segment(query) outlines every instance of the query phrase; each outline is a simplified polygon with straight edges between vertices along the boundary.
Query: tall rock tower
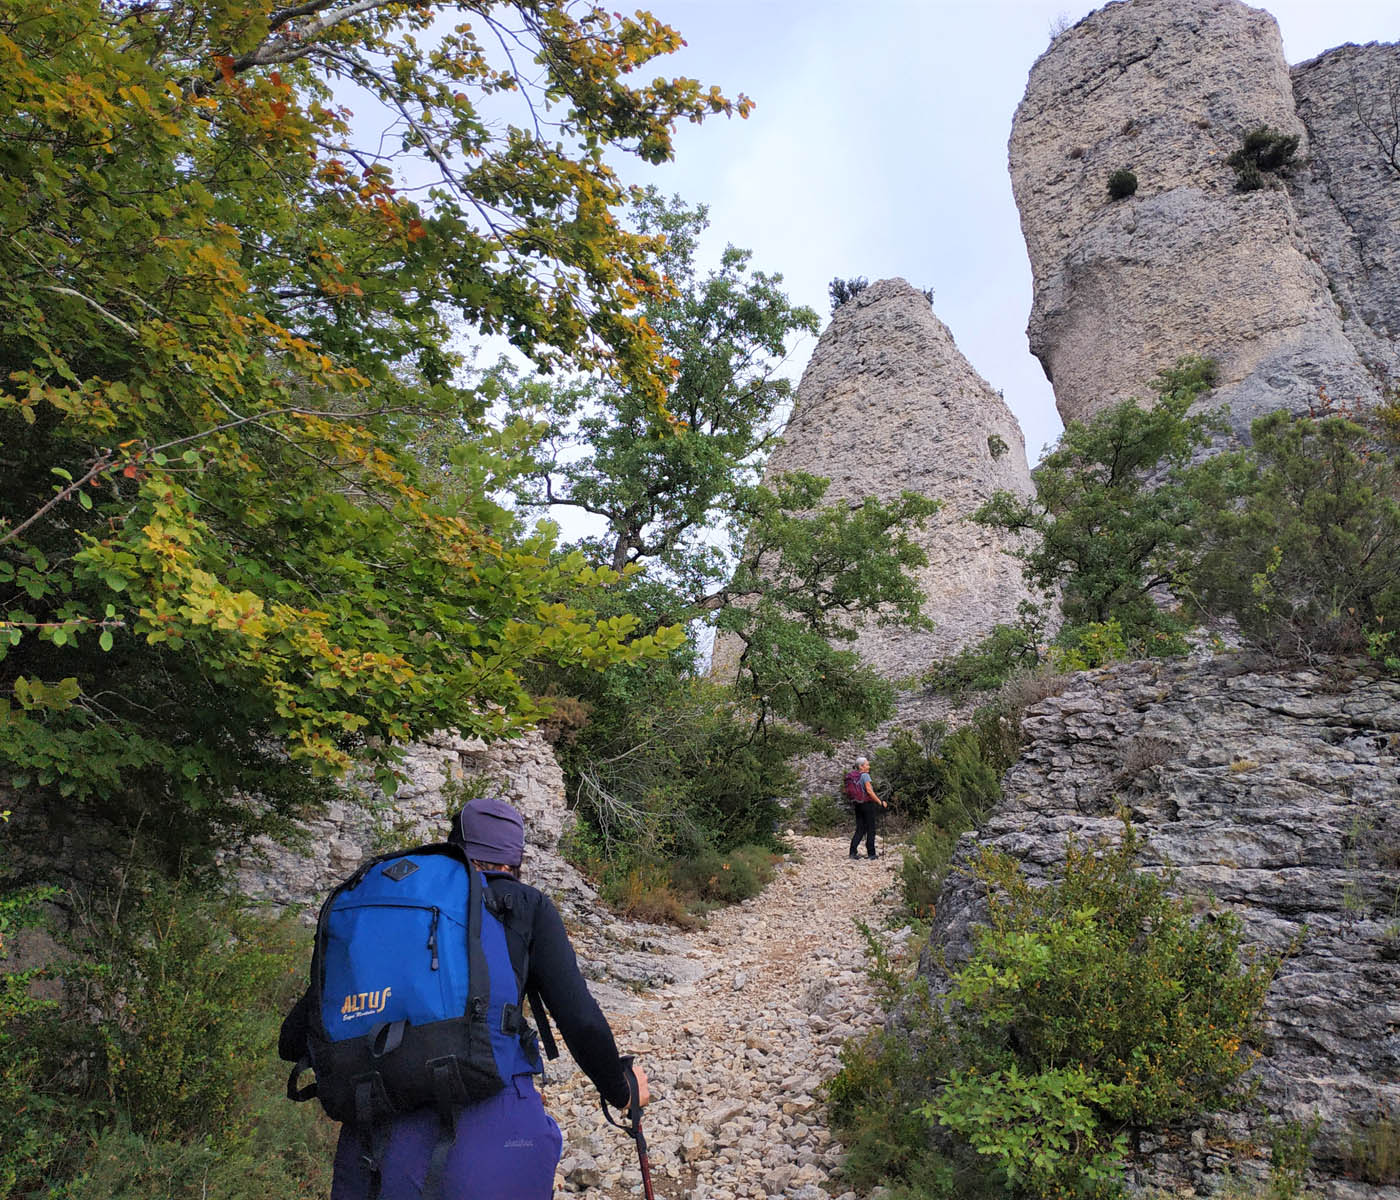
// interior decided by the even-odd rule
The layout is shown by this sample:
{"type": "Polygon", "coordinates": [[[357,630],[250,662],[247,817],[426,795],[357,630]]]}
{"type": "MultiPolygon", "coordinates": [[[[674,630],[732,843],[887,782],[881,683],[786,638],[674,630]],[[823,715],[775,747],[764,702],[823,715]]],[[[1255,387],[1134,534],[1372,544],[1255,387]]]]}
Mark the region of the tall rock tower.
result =
{"type": "MultiPolygon", "coordinates": [[[[1007,539],[965,519],[996,490],[1032,494],[1021,429],[1002,399],[970,366],[923,294],[899,278],[875,282],[840,307],[821,337],[798,388],[794,409],[780,444],[768,461],[766,477],[799,470],[830,478],[827,502],[875,497],[888,501],[907,489],[944,501],[944,507],[926,525],[920,539],[930,562],[919,574],[933,631],[911,631],[871,625],[861,631],[853,648],[888,679],[906,678],[923,670],[934,659],[971,643],[999,622],[1011,621],[1024,592],[1018,564],[1005,553],[1007,539]]],[[[739,646],[724,637],[716,644],[713,671],[721,679],[733,675],[739,646]]]]}
{"type": "MultiPolygon", "coordinates": [[[[1210,401],[1230,404],[1237,430],[1267,410],[1306,409],[1324,388],[1339,401],[1370,404],[1379,399],[1386,353],[1361,350],[1348,334],[1349,320],[1367,321],[1370,308],[1340,303],[1313,238],[1325,220],[1321,196],[1304,207],[1282,186],[1241,193],[1227,160],[1249,130],[1262,125],[1300,137],[1299,159],[1316,155],[1311,126],[1300,119],[1277,25],[1268,14],[1233,0],[1126,0],[1103,7],[1057,38],[1033,67],[1010,137],[1010,169],[1034,276],[1029,339],[1055,389],[1058,409],[1066,420],[1084,418],[1126,397],[1152,398],[1151,379],[1180,356],[1199,352],[1219,361],[1222,383],[1210,401]],[[1107,191],[1108,176],[1123,167],[1138,177],[1137,194],[1115,202],[1107,191]]],[[[1317,129],[1338,145],[1345,139],[1333,131],[1336,86],[1317,86],[1317,129]]],[[[1393,253],[1400,191],[1394,189],[1375,221],[1388,229],[1393,253]]]]}
{"type": "Polygon", "coordinates": [[[1298,113],[1307,131],[1310,151],[1306,169],[1296,172],[1290,186],[1299,215],[1338,304],[1345,331],[1374,375],[1391,383],[1400,381],[1400,43],[1341,46],[1293,69],[1292,78],[1298,113]]]}

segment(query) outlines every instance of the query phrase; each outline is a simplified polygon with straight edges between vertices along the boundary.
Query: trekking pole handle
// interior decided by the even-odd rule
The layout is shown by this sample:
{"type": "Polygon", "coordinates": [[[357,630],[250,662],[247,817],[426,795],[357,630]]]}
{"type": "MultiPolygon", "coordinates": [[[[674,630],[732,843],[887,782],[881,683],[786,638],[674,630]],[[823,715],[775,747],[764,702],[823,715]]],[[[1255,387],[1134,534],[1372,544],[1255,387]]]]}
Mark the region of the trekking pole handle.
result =
{"type": "Polygon", "coordinates": [[[630,1056],[622,1056],[620,1060],[629,1092],[629,1097],[625,1110],[619,1109],[620,1114],[625,1112],[626,1124],[616,1120],[612,1117],[607,1099],[601,1097],[604,1115],[608,1122],[623,1130],[641,1142],[641,1122],[643,1109],[640,1084],[633,1068],[634,1058],[630,1056]]]}

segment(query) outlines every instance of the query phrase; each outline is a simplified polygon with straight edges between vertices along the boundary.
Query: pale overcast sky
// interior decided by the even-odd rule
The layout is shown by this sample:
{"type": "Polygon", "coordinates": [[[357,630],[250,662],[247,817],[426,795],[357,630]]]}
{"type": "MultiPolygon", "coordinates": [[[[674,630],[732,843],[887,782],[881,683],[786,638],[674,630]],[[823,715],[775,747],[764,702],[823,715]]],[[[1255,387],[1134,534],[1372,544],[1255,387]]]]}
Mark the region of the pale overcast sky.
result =
{"type": "MultiPolygon", "coordinates": [[[[1049,386],[1027,348],[1025,328],[1030,306],[1030,273],[1007,174],[1006,143],[1029,69],[1048,44],[1052,21],[1077,21],[1096,6],[1067,7],[1063,0],[656,0],[642,5],[683,34],[689,45],[654,65],[658,74],[687,74],[758,101],[748,121],[716,119],[680,129],[675,163],[626,175],[711,207],[713,251],[727,242],[754,250],[754,266],[783,273],[792,296],[828,315],[827,283],[833,276],[906,277],[914,286],[935,288],[935,309],[975,368],[1004,395],[1023,426],[1031,462],[1061,429],[1049,386]]],[[[1340,43],[1400,40],[1400,4],[1395,0],[1279,0],[1266,6],[1279,22],[1289,63],[1298,63],[1340,43]]],[[[809,339],[793,355],[795,372],[804,366],[814,343],[809,339]]]]}

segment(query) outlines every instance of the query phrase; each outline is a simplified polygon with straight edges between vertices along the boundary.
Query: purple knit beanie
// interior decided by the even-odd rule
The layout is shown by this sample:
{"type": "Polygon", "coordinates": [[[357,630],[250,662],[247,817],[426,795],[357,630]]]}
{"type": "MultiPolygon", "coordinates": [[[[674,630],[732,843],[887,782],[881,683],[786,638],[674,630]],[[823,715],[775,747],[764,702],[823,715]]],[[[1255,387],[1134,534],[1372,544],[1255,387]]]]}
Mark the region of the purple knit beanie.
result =
{"type": "Polygon", "coordinates": [[[510,804],[495,798],[482,797],[471,800],[453,819],[449,841],[462,846],[470,858],[479,862],[515,866],[522,863],[524,844],[524,829],[522,817],[510,804]]]}

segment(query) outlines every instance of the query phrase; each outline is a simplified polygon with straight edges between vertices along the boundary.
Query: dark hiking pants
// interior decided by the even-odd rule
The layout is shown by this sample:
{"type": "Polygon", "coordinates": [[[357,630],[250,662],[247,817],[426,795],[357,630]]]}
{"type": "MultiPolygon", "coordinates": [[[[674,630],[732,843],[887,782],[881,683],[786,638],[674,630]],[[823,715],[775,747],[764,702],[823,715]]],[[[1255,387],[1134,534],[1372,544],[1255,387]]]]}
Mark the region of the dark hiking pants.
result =
{"type": "MultiPolygon", "coordinates": [[[[552,1200],[555,1167],[560,1158],[562,1141],[558,1126],[545,1111],[531,1075],[515,1076],[499,1094],[463,1109],[456,1122],[456,1140],[448,1156],[443,1176],[442,1200],[552,1200]]],[[[383,1178],[381,1200],[418,1200],[440,1131],[438,1117],[432,1109],[425,1109],[393,1119],[382,1159],[383,1178]]],[[[370,1176],[362,1160],[364,1149],[360,1137],[347,1128],[342,1132],[334,1166],[331,1200],[364,1200],[370,1191],[370,1176]]]]}
{"type": "Polygon", "coordinates": [[[855,805],[856,828],[850,844],[850,856],[856,856],[860,842],[864,837],[867,856],[874,857],[876,853],[875,844],[878,806],[873,802],[867,801],[855,805]]]}

